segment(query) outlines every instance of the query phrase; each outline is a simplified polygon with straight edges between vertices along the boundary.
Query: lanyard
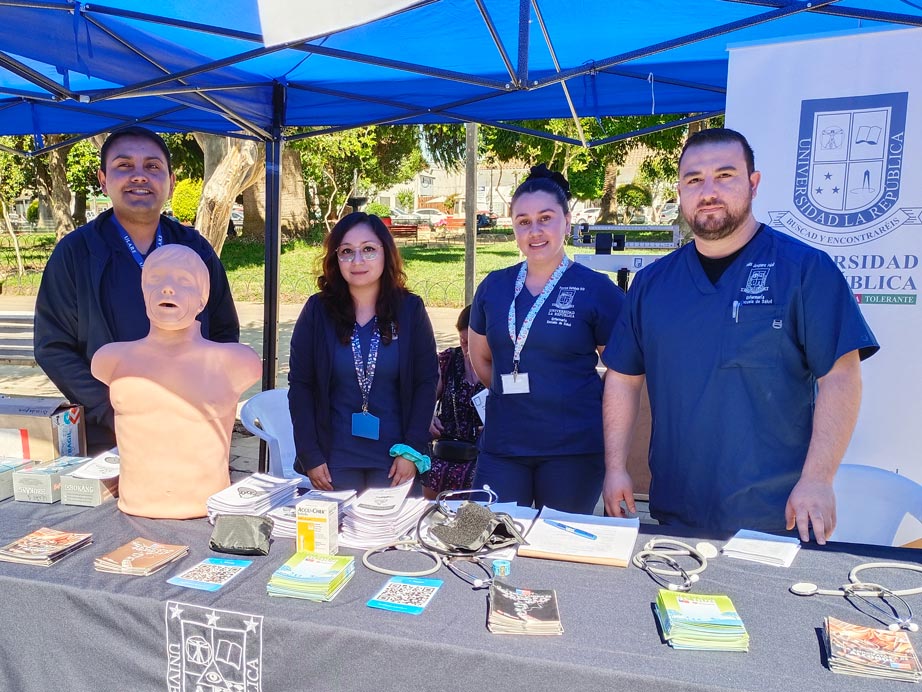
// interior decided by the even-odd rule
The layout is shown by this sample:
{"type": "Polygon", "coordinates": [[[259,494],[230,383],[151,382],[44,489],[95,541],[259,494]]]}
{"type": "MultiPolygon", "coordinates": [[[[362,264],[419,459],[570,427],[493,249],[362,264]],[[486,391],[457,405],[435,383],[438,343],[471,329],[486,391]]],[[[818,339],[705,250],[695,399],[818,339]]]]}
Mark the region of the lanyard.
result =
{"type": "Polygon", "coordinates": [[[508,312],[508,331],[514,345],[513,362],[513,372],[518,374],[518,366],[521,354],[528,337],[530,329],[538,312],[570,264],[569,258],[565,255],[547,282],[524,319],[522,326],[517,336],[515,332],[516,318],[516,311],[515,304],[518,296],[524,288],[527,271],[527,261],[523,263],[516,280],[513,298],[508,312]]]}
{"type": "Polygon", "coordinates": [[[363,401],[362,412],[367,414],[369,397],[374,377],[380,339],[380,332],[377,325],[377,319],[375,316],[373,330],[371,338],[367,365],[364,365],[361,350],[361,344],[359,338],[359,326],[355,323],[351,339],[351,345],[354,361],[355,370],[363,401]]]}
{"type": "MultiPolygon", "coordinates": [[[[143,269],[144,262],[144,258],[138,250],[130,236],[124,228],[113,215],[112,219],[117,227],[130,253],[139,267],[143,269]]],[[[158,222],[155,239],[155,247],[159,248],[163,246],[163,235],[158,222]]]]}

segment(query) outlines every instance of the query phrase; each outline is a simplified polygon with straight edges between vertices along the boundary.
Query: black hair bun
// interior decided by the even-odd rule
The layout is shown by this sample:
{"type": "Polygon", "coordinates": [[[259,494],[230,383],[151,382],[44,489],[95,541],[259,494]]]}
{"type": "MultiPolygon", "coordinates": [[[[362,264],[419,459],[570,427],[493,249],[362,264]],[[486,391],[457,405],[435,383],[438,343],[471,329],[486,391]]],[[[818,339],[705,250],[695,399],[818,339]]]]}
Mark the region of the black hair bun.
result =
{"type": "Polygon", "coordinates": [[[553,182],[561,188],[567,200],[571,200],[572,196],[569,183],[565,177],[560,173],[549,169],[545,163],[530,167],[530,173],[527,179],[547,179],[553,182]]]}

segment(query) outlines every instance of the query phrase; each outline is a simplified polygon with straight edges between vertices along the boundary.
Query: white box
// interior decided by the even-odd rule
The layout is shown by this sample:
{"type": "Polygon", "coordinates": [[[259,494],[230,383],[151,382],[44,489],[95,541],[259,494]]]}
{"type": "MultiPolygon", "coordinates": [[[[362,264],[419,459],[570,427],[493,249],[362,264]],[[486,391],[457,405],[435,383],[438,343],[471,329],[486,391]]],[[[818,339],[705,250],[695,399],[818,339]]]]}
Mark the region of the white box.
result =
{"type": "Polygon", "coordinates": [[[330,555],[335,555],[338,551],[338,503],[334,500],[303,500],[295,506],[296,520],[296,552],[311,552],[330,555]]]}

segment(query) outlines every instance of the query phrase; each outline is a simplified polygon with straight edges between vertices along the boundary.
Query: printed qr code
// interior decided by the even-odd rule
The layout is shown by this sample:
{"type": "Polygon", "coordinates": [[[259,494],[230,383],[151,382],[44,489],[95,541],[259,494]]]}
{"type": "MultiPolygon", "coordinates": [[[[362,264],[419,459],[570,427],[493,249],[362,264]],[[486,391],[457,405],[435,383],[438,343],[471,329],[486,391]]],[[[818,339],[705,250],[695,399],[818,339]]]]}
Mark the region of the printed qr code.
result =
{"type": "Polygon", "coordinates": [[[210,564],[202,564],[181,575],[182,579],[206,583],[221,584],[227,581],[242,570],[244,567],[210,564]]]}
{"type": "Polygon", "coordinates": [[[376,596],[376,600],[393,603],[417,606],[425,606],[439,588],[437,587],[394,583],[390,583],[376,596]]]}

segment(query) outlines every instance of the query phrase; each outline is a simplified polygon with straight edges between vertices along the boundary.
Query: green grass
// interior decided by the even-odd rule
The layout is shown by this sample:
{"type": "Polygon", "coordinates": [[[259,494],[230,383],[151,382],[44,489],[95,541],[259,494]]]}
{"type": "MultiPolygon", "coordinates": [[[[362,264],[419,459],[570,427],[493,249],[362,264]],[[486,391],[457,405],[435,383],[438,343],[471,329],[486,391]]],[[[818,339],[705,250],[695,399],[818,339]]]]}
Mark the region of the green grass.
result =
{"type": "MultiPolygon", "coordinates": [[[[409,288],[423,298],[428,306],[463,307],[464,289],[464,247],[458,244],[435,247],[401,246],[400,251],[405,263],[409,288]]],[[[262,243],[234,239],[227,242],[221,255],[236,299],[244,301],[261,301],[263,297],[264,271],[264,247],[262,243]]],[[[296,240],[283,245],[280,266],[280,303],[301,303],[316,291],[316,278],[319,273],[320,247],[296,240]]],[[[513,241],[478,245],[477,252],[475,285],[490,271],[515,263],[518,259],[518,251],[513,241]]]]}

